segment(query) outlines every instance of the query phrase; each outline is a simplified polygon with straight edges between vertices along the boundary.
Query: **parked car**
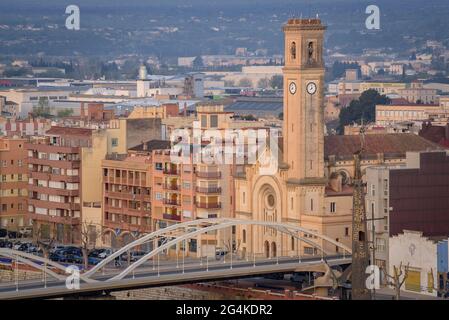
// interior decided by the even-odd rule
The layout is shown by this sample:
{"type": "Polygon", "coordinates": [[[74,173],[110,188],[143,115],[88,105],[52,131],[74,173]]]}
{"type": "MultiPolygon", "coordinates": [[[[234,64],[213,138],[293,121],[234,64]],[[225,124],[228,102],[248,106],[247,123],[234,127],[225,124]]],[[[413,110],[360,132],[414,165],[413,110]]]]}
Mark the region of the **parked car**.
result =
{"type": "MultiPolygon", "coordinates": [[[[130,260],[132,262],[134,262],[138,260],[147,254],[147,252],[143,251],[133,251],[129,254],[131,255],[130,260]]],[[[120,256],[122,261],[128,261],[128,253],[126,252],[120,256]]]]}
{"type": "Polygon", "coordinates": [[[80,264],[83,263],[83,258],[82,251],[80,248],[74,247],[64,247],[66,248],[59,249],[50,254],[50,258],[51,260],[61,262],[76,263],[80,264]]]}
{"type": "Polygon", "coordinates": [[[99,251],[98,258],[104,259],[113,253],[115,251],[111,248],[103,248],[101,249],[97,249],[101,251],[100,253],[99,251]]]}
{"type": "Polygon", "coordinates": [[[0,239],[0,248],[12,248],[13,244],[12,242],[7,239],[0,239]]]}
{"type": "Polygon", "coordinates": [[[20,246],[21,248],[22,243],[20,241],[16,241],[16,243],[15,241],[12,247],[13,250],[19,250],[20,246]]]}
{"type": "Polygon", "coordinates": [[[228,251],[223,249],[217,249],[215,255],[216,260],[220,260],[221,259],[228,254],[228,251]]]}

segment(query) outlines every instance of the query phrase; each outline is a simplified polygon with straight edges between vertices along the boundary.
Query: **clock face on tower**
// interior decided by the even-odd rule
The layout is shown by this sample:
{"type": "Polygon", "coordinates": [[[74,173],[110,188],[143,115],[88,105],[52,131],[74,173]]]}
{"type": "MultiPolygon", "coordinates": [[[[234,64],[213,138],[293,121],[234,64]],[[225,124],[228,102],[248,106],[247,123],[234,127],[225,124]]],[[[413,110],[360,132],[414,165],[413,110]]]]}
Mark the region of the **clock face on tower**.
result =
{"type": "Polygon", "coordinates": [[[296,84],[293,82],[291,82],[289,86],[289,90],[292,95],[296,93],[296,84]]]}
{"type": "Polygon", "coordinates": [[[311,83],[308,83],[306,88],[307,92],[311,95],[315,94],[317,90],[317,87],[315,83],[313,82],[309,82],[311,83]]]}

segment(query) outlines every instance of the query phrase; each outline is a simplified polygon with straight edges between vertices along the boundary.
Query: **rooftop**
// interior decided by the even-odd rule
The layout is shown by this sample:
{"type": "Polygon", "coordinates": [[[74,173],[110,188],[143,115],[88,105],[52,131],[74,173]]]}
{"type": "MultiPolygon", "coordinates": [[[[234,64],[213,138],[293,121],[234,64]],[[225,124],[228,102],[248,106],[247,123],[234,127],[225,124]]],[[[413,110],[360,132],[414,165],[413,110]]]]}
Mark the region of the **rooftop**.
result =
{"type": "Polygon", "coordinates": [[[72,127],[66,127],[52,126],[46,133],[46,135],[63,135],[84,136],[90,136],[92,135],[93,129],[86,128],[72,127]]]}
{"type": "Polygon", "coordinates": [[[171,145],[170,141],[164,140],[152,140],[145,142],[138,145],[134,147],[129,149],[129,150],[134,151],[146,151],[150,152],[153,150],[168,149],[172,146],[171,145]]]}
{"type": "MultiPolygon", "coordinates": [[[[442,147],[415,134],[399,133],[401,134],[369,134],[365,136],[365,155],[374,156],[381,153],[386,154],[405,154],[407,152],[419,151],[440,150],[443,148],[442,147]]],[[[332,154],[338,158],[352,158],[355,152],[357,152],[360,148],[360,137],[357,135],[332,135],[328,136],[325,136],[325,159],[328,159],[332,154]]]]}

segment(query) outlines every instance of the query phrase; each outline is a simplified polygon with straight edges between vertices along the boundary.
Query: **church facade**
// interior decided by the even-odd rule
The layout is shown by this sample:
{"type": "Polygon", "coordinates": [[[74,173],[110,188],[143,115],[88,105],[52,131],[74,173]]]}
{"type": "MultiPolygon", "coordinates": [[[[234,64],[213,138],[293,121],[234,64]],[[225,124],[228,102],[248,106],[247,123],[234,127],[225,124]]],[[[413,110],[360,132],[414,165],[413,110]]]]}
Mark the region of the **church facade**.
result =
{"type": "MultiPolygon", "coordinates": [[[[282,153],[276,174],[266,175],[258,164],[246,166],[243,174],[235,175],[235,215],[237,219],[286,223],[291,223],[324,235],[351,248],[353,197],[352,179],[354,175],[354,153],[361,148],[360,136],[324,136],[324,80],[323,41],[326,28],[319,19],[290,19],[283,27],[285,39],[285,66],[283,70],[284,86],[283,109],[284,113],[282,153]]],[[[417,135],[401,134],[369,134],[364,137],[364,153],[361,160],[363,180],[366,168],[373,166],[397,166],[405,163],[406,152],[442,149],[439,146],[417,135]]],[[[306,255],[321,254],[313,246],[303,243],[288,235],[263,227],[239,226],[235,230],[238,250],[244,254],[253,254],[271,257],[290,255],[306,255]]],[[[324,247],[327,254],[340,253],[338,247],[318,239],[309,239],[324,247]]]]}
{"type": "MultiPolygon", "coordinates": [[[[284,223],[292,223],[325,235],[350,246],[350,227],[352,219],[350,210],[333,210],[327,202],[325,195],[328,179],[325,175],[324,148],[324,124],[323,113],[324,79],[323,42],[326,28],[319,19],[290,19],[283,29],[285,36],[285,65],[283,69],[284,85],[284,97],[283,152],[278,171],[273,175],[261,175],[258,165],[248,166],[243,176],[236,177],[235,184],[236,197],[235,210],[236,218],[284,223]]],[[[237,228],[236,233],[240,249],[245,253],[263,254],[267,257],[295,254],[320,254],[311,246],[300,243],[292,237],[267,228],[242,226],[237,228]]],[[[339,250],[324,243],[327,253],[339,250]]],[[[346,196],[347,201],[351,202],[351,198],[346,196]]]]}

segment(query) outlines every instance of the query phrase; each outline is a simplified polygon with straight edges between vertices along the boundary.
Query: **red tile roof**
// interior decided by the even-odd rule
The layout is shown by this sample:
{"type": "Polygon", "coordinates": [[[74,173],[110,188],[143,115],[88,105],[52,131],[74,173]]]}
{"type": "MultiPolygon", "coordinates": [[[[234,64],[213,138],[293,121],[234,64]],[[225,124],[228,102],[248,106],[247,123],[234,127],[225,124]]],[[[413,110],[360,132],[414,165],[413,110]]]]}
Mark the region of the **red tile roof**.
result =
{"type": "Polygon", "coordinates": [[[60,136],[58,135],[68,136],[72,136],[70,135],[77,136],[91,136],[93,131],[93,129],[86,128],[70,127],[65,127],[53,126],[47,131],[46,132],[47,135],[55,135],[60,136]]]}
{"type": "MultiPolygon", "coordinates": [[[[416,151],[437,150],[442,149],[440,146],[417,135],[411,134],[401,133],[399,134],[369,134],[365,136],[365,155],[375,155],[380,153],[387,154],[404,154],[408,151],[416,151]]],[[[332,135],[325,137],[325,157],[327,160],[329,156],[334,155],[338,158],[352,158],[353,154],[360,149],[360,137],[357,135],[332,135]]]]}

